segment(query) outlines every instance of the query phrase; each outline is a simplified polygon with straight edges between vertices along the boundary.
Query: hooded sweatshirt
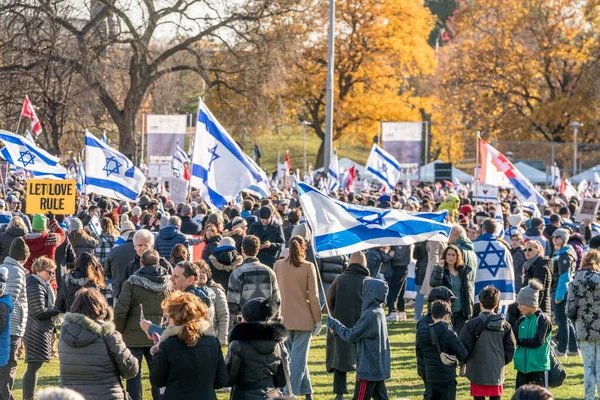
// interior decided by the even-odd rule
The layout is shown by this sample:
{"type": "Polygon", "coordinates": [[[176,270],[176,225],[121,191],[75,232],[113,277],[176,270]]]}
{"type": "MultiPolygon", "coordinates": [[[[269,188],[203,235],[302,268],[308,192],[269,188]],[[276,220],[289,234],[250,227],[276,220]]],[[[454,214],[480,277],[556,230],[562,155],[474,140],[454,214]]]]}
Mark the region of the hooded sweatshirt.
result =
{"type": "Polygon", "coordinates": [[[569,244],[557,250],[553,257],[554,268],[553,275],[553,288],[555,292],[555,299],[559,301],[563,301],[565,296],[567,293],[568,285],[571,281],[576,265],[577,255],[574,249],[569,244]]]}
{"type": "Polygon", "coordinates": [[[600,319],[600,273],[594,271],[589,269],[583,269],[575,273],[574,278],[569,286],[568,299],[568,316],[575,325],[576,332],[578,341],[593,341],[600,340],[600,325],[598,322],[600,319]]]}
{"type": "MultiPolygon", "coordinates": [[[[461,251],[463,257],[464,265],[471,268],[472,271],[476,272],[478,267],[478,260],[477,256],[475,252],[474,246],[471,240],[467,238],[458,238],[453,244],[458,247],[461,251]]],[[[473,274],[473,278],[476,276],[473,274]]]]}
{"type": "Polygon", "coordinates": [[[389,288],[385,282],[377,279],[368,279],[363,282],[362,299],[362,315],[353,328],[348,328],[332,317],[328,317],[327,324],[328,328],[333,330],[335,334],[345,341],[357,344],[357,366],[356,375],[357,379],[372,381],[381,381],[390,379],[390,347],[384,309],[382,305],[386,300],[389,288]]]}
{"type": "Polygon", "coordinates": [[[189,245],[188,241],[185,236],[180,232],[179,228],[175,225],[168,225],[159,231],[158,235],[155,242],[154,248],[159,252],[160,256],[169,260],[172,249],[178,244],[183,244],[187,249],[189,245]]]}

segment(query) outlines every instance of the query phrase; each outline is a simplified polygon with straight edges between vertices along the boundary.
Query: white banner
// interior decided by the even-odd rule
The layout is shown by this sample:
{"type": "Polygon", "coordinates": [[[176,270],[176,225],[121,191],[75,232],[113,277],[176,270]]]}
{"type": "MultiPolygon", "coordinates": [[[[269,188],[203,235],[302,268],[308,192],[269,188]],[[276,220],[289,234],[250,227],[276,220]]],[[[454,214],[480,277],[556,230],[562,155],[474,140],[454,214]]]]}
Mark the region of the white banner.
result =
{"type": "Polygon", "coordinates": [[[473,194],[473,200],[476,200],[486,202],[490,201],[495,203],[498,199],[498,187],[486,184],[480,184],[474,186],[478,187],[477,192],[473,194]]]}
{"type": "Polygon", "coordinates": [[[177,205],[179,203],[186,203],[187,199],[188,189],[188,180],[172,177],[164,180],[169,182],[169,196],[172,201],[177,205]]]}
{"type": "MultiPolygon", "coordinates": [[[[185,148],[186,141],[187,115],[147,115],[146,125],[147,139],[147,160],[150,162],[169,162],[169,167],[178,142],[181,148],[185,148]]],[[[155,177],[151,173],[150,177],[155,177]]]]}
{"type": "Polygon", "coordinates": [[[421,151],[423,122],[382,122],[382,148],[394,156],[398,162],[401,176],[406,176],[413,180],[419,180],[419,171],[421,164],[421,151]]]}

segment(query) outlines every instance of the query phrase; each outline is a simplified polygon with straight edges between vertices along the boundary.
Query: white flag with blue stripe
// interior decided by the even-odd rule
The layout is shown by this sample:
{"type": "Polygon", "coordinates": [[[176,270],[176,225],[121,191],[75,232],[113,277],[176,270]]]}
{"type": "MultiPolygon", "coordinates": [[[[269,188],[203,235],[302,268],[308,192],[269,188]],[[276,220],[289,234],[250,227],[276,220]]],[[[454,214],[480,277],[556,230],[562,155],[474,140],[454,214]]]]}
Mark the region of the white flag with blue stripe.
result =
{"type": "Polygon", "coordinates": [[[84,166],[82,161],[79,161],[77,170],[76,187],[77,191],[82,194],[86,193],[85,192],[85,171],[84,166]]]}
{"type": "Polygon", "coordinates": [[[261,198],[265,198],[270,196],[271,194],[269,179],[265,172],[259,167],[253,159],[244,153],[247,159],[256,169],[260,175],[260,180],[248,186],[244,191],[249,193],[254,196],[261,198]]]}
{"type": "Polygon", "coordinates": [[[173,176],[177,178],[183,178],[184,174],[184,163],[189,163],[190,161],[188,156],[180,146],[178,141],[177,141],[175,149],[173,156],[172,163],[173,176]]]}
{"type": "Polygon", "coordinates": [[[145,178],[141,171],[125,156],[87,131],[85,133],[85,193],[91,192],[106,196],[110,198],[135,202],[142,190],[145,182],[145,178]]]}
{"type": "Polygon", "coordinates": [[[352,253],[374,247],[385,246],[404,245],[426,240],[447,241],[450,230],[450,226],[440,221],[447,217],[447,213],[409,214],[400,210],[366,207],[343,203],[329,197],[308,184],[298,182],[297,186],[303,213],[311,228],[314,236],[315,254],[321,257],[326,257],[352,253]]]}
{"type": "Polygon", "coordinates": [[[68,171],[60,163],[60,158],[51,155],[47,152],[36,146],[34,142],[30,141],[23,137],[7,131],[0,130],[0,140],[4,143],[5,147],[0,152],[0,153],[8,163],[21,168],[30,172],[36,177],[41,177],[51,179],[65,179],[68,171]]]}
{"type": "Polygon", "coordinates": [[[336,148],[334,149],[333,154],[331,158],[328,173],[328,189],[330,193],[336,190],[340,187],[340,183],[339,162],[336,148]]]}
{"type": "Polygon", "coordinates": [[[240,192],[249,186],[261,180],[260,172],[242,151],[213,115],[203,101],[199,99],[199,106],[194,147],[192,159],[191,185],[205,190],[201,190],[204,200],[215,207],[221,208],[237,197],[240,192]]]}
{"type": "Polygon", "coordinates": [[[367,161],[366,168],[369,173],[386,187],[386,190],[393,190],[400,177],[401,173],[399,162],[389,153],[375,143],[372,148],[372,149],[367,161]]]}

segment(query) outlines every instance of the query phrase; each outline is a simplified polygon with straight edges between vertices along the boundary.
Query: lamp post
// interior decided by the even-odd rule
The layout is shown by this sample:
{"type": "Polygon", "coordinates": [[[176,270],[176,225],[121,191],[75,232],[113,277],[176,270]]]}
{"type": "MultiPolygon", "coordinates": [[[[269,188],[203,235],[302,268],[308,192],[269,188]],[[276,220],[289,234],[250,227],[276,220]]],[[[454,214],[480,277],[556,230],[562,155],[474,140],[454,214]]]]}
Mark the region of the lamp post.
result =
{"type": "Polygon", "coordinates": [[[303,153],[303,157],[304,175],[306,175],[307,171],[307,160],[306,143],[307,135],[306,137],[307,131],[307,127],[311,125],[311,123],[305,120],[304,119],[301,123],[303,129],[304,145],[303,153]]]}
{"type": "Polygon", "coordinates": [[[578,130],[581,125],[579,122],[575,121],[568,126],[571,126],[574,130],[574,136],[573,147],[574,145],[573,152],[573,176],[575,176],[577,172],[577,140],[578,130]]]}

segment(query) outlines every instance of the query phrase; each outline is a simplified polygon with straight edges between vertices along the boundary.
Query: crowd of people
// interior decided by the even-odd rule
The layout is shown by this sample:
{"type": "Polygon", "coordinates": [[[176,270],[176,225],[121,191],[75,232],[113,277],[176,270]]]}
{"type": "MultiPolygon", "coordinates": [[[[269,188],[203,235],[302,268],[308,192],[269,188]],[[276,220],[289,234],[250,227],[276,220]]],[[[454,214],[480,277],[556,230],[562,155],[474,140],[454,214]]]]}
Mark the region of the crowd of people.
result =
{"type": "Polygon", "coordinates": [[[408,245],[376,247],[344,256],[317,258],[313,251],[311,230],[305,221],[297,190],[283,191],[261,200],[248,195],[242,201],[215,212],[200,201],[176,204],[148,188],[136,204],[89,195],[74,216],[24,215],[27,198],[17,180],[0,204],[3,222],[0,231],[0,399],[12,399],[17,366],[23,354],[27,366],[22,381],[24,399],[42,398],[42,391],[36,391],[40,367],[57,357],[60,365],[60,386],[92,399],[141,399],[143,362],[145,358],[153,399],[216,399],[216,390],[227,390],[232,400],[297,397],[311,399],[314,393],[309,368],[310,340],[322,331],[322,313],[327,313],[325,366],[332,375],[332,396],[340,400],[349,394],[347,373],[357,371],[353,399],[388,399],[386,384],[391,375],[391,352],[387,325],[408,320],[407,307],[414,307],[417,371],[423,382],[423,399],[454,399],[457,395],[457,374],[470,381],[470,395],[476,399],[499,399],[503,394],[504,366],[512,362],[517,373],[515,399],[550,399],[548,376],[553,352],[559,358],[583,355],[585,398],[593,400],[600,377],[600,325],[600,238],[591,219],[576,224],[573,219],[579,202],[548,191],[546,208],[528,207],[504,191],[497,203],[475,204],[465,192],[445,192],[426,185],[409,188],[398,185],[394,193],[331,193],[338,201],[415,212],[447,211],[451,230],[447,241],[426,241],[408,245]],[[509,268],[513,281],[509,287],[477,279],[483,261],[486,269],[509,268]],[[408,279],[415,279],[414,299],[406,293],[408,279]],[[506,305],[504,292],[516,293],[516,300],[506,305]],[[98,217],[101,234],[90,225],[98,217]],[[492,251],[497,256],[491,261],[486,258],[492,251]]]}

